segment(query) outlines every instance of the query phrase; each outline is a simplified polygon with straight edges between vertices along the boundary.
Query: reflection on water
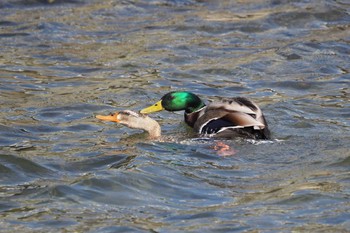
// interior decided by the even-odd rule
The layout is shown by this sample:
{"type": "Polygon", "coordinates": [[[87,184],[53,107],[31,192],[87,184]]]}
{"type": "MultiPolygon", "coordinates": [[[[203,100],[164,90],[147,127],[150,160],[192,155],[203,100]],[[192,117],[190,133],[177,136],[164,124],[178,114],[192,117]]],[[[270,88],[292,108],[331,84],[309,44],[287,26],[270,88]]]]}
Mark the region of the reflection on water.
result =
{"type": "Polygon", "coordinates": [[[266,1],[105,1],[67,1],[5,0],[0,3],[0,52],[0,120],[0,220],[3,232],[64,231],[89,232],[136,232],[271,231],[275,232],[310,231],[344,232],[350,229],[349,180],[349,124],[350,120],[349,87],[349,13],[350,5],[345,1],[292,2],[266,1]],[[166,92],[179,89],[193,91],[209,101],[222,96],[246,96],[255,100],[262,108],[268,119],[274,139],[265,143],[241,140],[224,141],[237,152],[233,157],[219,157],[213,149],[214,141],[194,138],[190,130],[182,121],[182,113],[161,112],[152,116],[162,124],[164,141],[149,141],[146,134],[137,130],[97,121],[93,116],[123,109],[138,110],[156,101],[166,92]]]}

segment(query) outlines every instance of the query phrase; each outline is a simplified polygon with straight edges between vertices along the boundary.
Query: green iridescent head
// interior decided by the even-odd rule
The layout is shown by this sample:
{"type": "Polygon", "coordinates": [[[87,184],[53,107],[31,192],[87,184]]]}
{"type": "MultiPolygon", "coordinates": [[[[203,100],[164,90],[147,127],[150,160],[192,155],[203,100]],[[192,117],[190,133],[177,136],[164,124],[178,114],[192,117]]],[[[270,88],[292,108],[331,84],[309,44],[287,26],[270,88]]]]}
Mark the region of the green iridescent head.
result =
{"type": "Polygon", "coordinates": [[[160,101],[151,106],[141,110],[141,113],[150,113],[163,110],[164,109],[168,111],[178,111],[185,110],[186,113],[189,113],[194,112],[201,108],[205,106],[205,105],[201,99],[196,95],[190,92],[180,91],[178,92],[172,92],[168,93],[162,97],[160,101]]]}

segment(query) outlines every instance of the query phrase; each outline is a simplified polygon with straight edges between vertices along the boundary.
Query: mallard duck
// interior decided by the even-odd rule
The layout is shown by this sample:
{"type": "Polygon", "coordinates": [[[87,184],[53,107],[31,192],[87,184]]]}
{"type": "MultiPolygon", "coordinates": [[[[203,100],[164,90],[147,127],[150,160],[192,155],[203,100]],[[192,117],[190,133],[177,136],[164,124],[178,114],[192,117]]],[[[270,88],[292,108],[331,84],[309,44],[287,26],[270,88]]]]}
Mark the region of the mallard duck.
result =
{"type": "Polygon", "coordinates": [[[270,139],[270,132],[264,116],[260,108],[252,101],[243,97],[236,97],[213,102],[207,105],[196,95],[190,92],[182,91],[166,93],[157,103],[141,110],[139,113],[146,114],[163,110],[172,111],[185,111],[184,117],[187,124],[194,129],[195,132],[202,136],[215,137],[234,137],[239,136],[254,139],[270,139]]]}
{"type": "Polygon", "coordinates": [[[98,115],[95,117],[101,120],[119,123],[131,128],[140,129],[141,129],[149,133],[149,137],[152,139],[160,138],[161,134],[161,128],[158,122],[147,116],[146,115],[137,113],[130,110],[123,110],[106,116],[102,115],[98,115]]]}

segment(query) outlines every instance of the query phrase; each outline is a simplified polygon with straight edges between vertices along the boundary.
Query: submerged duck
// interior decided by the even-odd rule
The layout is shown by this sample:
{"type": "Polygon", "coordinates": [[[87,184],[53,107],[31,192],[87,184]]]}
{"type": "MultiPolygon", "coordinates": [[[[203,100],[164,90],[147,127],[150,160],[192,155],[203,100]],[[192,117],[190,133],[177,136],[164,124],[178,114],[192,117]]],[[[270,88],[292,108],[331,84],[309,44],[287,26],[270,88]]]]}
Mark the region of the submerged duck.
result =
{"type": "Polygon", "coordinates": [[[96,118],[106,121],[119,123],[128,127],[137,129],[141,129],[149,133],[149,137],[152,139],[160,138],[161,134],[161,128],[158,122],[147,116],[146,115],[137,113],[130,110],[123,110],[106,116],[102,115],[97,115],[96,118]]]}
{"type": "MultiPolygon", "coordinates": [[[[148,132],[150,139],[155,139],[159,140],[161,136],[161,128],[158,122],[147,116],[143,114],[134,112],[130,110],[125,110],[113,113],[109,115],[103,116],[105,115],[97,115],[96,118],[106,121],[119,123],[131,128],[140,129],[144,130],[144,131],[148,132]]],[[[216,142],[212,149],[220,156],[229,156],[233,155],[237,152],[232,149],[227,145],[221,142],[216,142]]]]}
{"type": "Polygon", "coordinates": [[[146,114],[163,110],[172,111],[179,111],[184,110],[185,122],[191,127],[200,135],[211,137],[237,137],[237,136],[254,139],[270,139],[270,132],[264,116],[260,108],[252,101],[243,97],[236,97],[213,102],[207,105],[196,95],[190,92],[181,91],[166,93],[158,102],[153,105],[143,109],[139,112],[142,114],[146,114]]]}

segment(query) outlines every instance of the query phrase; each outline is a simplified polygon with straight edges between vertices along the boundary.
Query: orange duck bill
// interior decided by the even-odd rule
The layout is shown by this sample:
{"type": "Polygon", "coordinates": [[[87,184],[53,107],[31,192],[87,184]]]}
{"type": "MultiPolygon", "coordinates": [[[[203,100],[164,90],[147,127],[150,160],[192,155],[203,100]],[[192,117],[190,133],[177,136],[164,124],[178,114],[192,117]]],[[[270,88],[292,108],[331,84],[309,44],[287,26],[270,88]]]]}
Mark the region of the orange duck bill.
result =
{"type": "Polygon", "coordinates": [[[118,114],[119,114],[118,112],[113,114],[108,115],[104,116],[106,115],[97,115],[96,118],[102,120],[111,122],[115,122],[119,123],[121,121],[118,118],[118,114]]]}

